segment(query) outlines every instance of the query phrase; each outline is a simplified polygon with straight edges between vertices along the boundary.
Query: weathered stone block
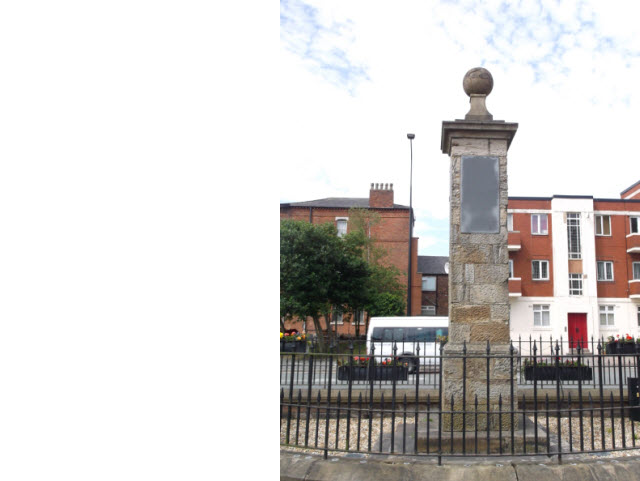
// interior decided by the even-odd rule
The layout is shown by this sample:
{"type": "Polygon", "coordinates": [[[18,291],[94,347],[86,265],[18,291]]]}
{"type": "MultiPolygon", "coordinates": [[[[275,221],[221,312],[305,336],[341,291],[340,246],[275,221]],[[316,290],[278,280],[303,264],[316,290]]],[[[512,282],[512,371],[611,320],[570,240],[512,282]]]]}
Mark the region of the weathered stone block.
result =
{"type": "Polygon", "coordinates": [[[509,329],[509,325],[501,322],[487,322],[489,323],[474,324],[470,325],[469,342],[484,342],[488,341],[493,342],[499,342],[508,343],[510,338],[509,329]]]}
{"type": "Polygon", "coordinates": [[[509,274],[509,269],[508,264],[497,265],[491,264],[485,264],[475,266],[475,282],[481,284],[500,284],[508,280],[509,274]]]}
{"type": "Polygon", "coordinates": [[[491,246],[487,245],[469,245],[459,244],[453,246],[453,251],[450,262],[462,264],[480,264],[493,262],[493,258],[491,246]]]}
{"type": "Polygon", "coordinates": [[[508,264],[509,257],[508,250],[506,242],[506,237],[504,245],[497,245],[491,246],[493,255],[492,263],[497,264],[508,264]]]}
{"type": "Polygon", "coordinates": [[[452,282],[456,283],[460,283],[463,282],[464,265],[460,264],[455,264],[457,265],[452,265],[450,268],[449,278],[452,282]]]}
{"type": "Polygon", "coordinates": [[[467,324],[459,324],[451,324],[449,328],[449,342],[458,343],[469,342],[470,334],[471,330],[471,326],[467,324]]]}
{"type": "Polygon", "coordinates": [[[504,304],[494,304],[490,306],[491,310],[490,317],[492,321],[497,321],[508,322],[510,319],[510,307],[508,303],[504,304]]]}
{"type": "Polygon", "coordinates": [[[451,310],[451,322],[467,323],[471,323],[483,321],[491,321],[491,306],[486,305],[482,306],[471,306],[457,306],[451,310]]]}
{"type": "Polygon", "coordinates": [[[470,295],[469,301],[473,304],[484,304],[503,303],[508,301],[508,282],[505,276],[504,282],[499,284],[495,283],[491,284],[474,284],[469,287],[470,295]]]}
{"type": "Polygon", "coordinates": [[[449,298],[449,303],[451,307],[456,303],[462,303],[465,299],[465,286],[461,283],[450,283],[449,298]]]}
{"type": "Polygon", "coordinates": [[[481,234],[475,233],[460,233],[460,242],[466,244],[477,244],[496,245],[502,242],[502,237],[501,233],[497,233],[489,234],[485,233],[481,234]]]}
{"type": "Polygon", "coordinates": [[[507,149],[507,141],[499,139],[489,139],[489,155],[500,156],[505,156],[506,161],[507,149]]]}
{"type": "Polygon", "coordinates": [[[489,139],[458,138],[454,138],[451,143],[451,156],[468,155],[487,155],[489,152],[489,139]]]}

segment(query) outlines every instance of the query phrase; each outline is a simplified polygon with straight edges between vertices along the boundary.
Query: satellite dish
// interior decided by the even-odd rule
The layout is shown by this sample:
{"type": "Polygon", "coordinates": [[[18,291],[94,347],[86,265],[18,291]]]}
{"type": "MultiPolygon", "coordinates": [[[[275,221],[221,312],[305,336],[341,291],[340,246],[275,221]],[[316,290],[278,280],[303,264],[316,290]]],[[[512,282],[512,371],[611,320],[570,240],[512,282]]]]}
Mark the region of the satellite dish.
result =
{"type": "Polygon", "coordinates": [[[446,262],[444,266],[445,273],[448,274],[449,272],[449,262],[446,262]]]}

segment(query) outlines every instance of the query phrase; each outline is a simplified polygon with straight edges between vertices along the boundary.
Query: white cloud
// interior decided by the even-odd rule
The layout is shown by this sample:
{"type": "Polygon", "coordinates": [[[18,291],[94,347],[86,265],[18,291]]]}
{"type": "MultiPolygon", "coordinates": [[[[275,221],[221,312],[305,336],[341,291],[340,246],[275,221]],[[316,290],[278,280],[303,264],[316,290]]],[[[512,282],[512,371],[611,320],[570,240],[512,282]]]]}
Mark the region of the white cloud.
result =
{"type": "Polygon", "coordinates": [[[640,178],[634,157],[634,128],[639,100],[636,85],[640,72],[640,39],[636,39],[633,19],[599,2],[463,2],[407,1],[391,5],[387,2],[312,1],[318,20],[323,26],[343,25],[317,42],[324,52],[333,44],[343,50],[348,60],[368,73],[355,84],[342,84],[309,68],[309,60],[283,42],[277,134],[280,198],[294,201],[333,196],[367,197],[370,182],[394,182],[396,202],[408,205],[410,152],[406,132],[413,132],[413,204],[418,214],[416,229],[421,251],[446,244],[446,232],[439,233],[437,244],[428,226],[448,218],[449,173],[448,158],[440,152],[441,121],[463,118],[469,107],[461,86],[465,71],[481,64],[492,72],[496,85],[486,104],[496,118],[520,123],[509,157],[509,194],[513,196],[546,196],[554,194],[584,194],[615,198],[621,190],[640,178]]]}

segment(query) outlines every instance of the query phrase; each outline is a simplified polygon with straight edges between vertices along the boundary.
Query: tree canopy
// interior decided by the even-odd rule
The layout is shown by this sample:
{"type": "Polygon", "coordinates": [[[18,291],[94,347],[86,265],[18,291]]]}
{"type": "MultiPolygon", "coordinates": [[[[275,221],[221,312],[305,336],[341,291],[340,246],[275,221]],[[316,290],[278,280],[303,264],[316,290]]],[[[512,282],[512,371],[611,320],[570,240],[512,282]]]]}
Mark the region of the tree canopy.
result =
{"type": "Polygon", "coordinates": [[[398,280],[400,273],[397,268],[383,265],[381,261],[385,254],[375,243],[371,236],[371,229],[379,220],[376,213],[363,209],[349,211],[350,233],[343,237],[338,237],[334,224],[312,224],[302,221],[282,220],[280,240],[280,302],[281,316],[285,318],[298,317],[305,319],[309,317],[313,319],[315,330],[328,336],[331,327],[328,322],[324,327],[320,323],[320,317],[328,318],[333,305],[355,312],[365,310],[371,315],[400,315],[405,311],[403,289],[398,280]]]}

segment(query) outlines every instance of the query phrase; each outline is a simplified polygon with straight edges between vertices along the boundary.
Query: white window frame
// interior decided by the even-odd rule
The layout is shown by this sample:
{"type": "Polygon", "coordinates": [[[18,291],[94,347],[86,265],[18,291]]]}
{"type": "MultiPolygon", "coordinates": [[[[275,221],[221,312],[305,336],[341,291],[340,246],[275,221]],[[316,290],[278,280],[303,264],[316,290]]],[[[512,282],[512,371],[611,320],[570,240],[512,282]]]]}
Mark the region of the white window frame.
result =
{"type": "Polygon", "coordinates": [[[513,215],[512,213],[508,213],[507,216],[507,226],[508,232],[512,232],[514,231],[513,222],[513,215]]]}
{"type": "Polygon", "coordinates": [[[571,273],[569,275],[569,296],[583,296],[583,274],[571,273]]]}
{"type": "Polygon", "coordinates": [[[437,277],[435,276],[427,275],[423,275],[422,278],[422,291],[425,292],[435,292],[437,289],[437,277]],[[433,289],[426,289],[425,286],[425,280],[427,280],[428,279],[433,279],[433,289]]]}
{"type": "Polygon", "coordinates": [[[631,216],[629,217],[630,223],[630,234],[636,234],[640,233],[640,216],[631,216]],[[635,228],[634,226],[635,223],[635,228]]]}
{"type": "Polygon", "coordinates": [[[514,263],[513,259],[509,259],[509,279],[513,279],[515,278],[514,269],[514,263]]]}
{"type": "Polygon", "coordinates": [[[348,217],[336,217],[335,219],[336,223],[336,227],[338,232],[338,237],[343,237],[347,232],[348,217]],[[344,230],[342,233],[340,226],[344,224],[344,230]]]}
{"type": "Polygon", "coordinates": [[[546,304],[533,304],[533,323],[534,327],[550,327],[550,305],[546,304]]]}
{"type": "Polygon", "coordinates": [[[567,227],[568,249],[568,259],[581,259],[581,218],[580,213],[567,213],[567,227]],[[576,230],[576,245],[572,245],[571,234],[572,228],[576,230]]]}
{"type": "Polygon", "coordinates": [[[610,282],[614,281],[614,270],[613,261],[597,261],[597,280],[603,282],[610,282]],[[607,266],[610,266],[610,277],[609,279],[607,266]],[[602,271],[604,274],[604,276],[601,276],[601,271],[600,266],[603,265],[602,271]]]}
{"type": "Polygon", "coordinates": [[[640,262],[632,262],[632,271],[631,276],[632,274],[632,280],[640,280],[640,262]]]}
{"type": "Polygon", "coordinates": [[[426,316],[435,316],[436,314],[436,310],[435,306],[431,305],[422,305],[421,308],[421,315],[426,316]]]}
{"type": "Polygon", "coordinates": [[[615,326],[615,320],[614,305],[599,305],[599,325],[607,327],[615,326]],[[603,315],[604,319],[605,322],[603,322],[603,315]]]}
{"type": "Polygon", "coordinates": [[[605,215],[595,214],[595,228],[596,236],[611,236],[611,215],[605,215]],[[608,234],[604,230],[605,225],[604,218],[608,218],[608,234]]]}
{"type": "Polygon", "coordinates": [[[539,281],[548,281],[549,279],[549,261],[547,260],[532,260],[532,280],[539,281]],[[535,273],[534,264],[538,262],[538,271],[540,275],[539,279],[535,277],[535,273]],[[542,267],[543,263],[546,264],[546,277],[542,277],[543,275],[543,271],[542,267]]]}
{"type": "Polygon", "coordinates": [[[531,214],[531,231],[532,235],[548,235],[548,216],[545,212],[544,214],[531,214]],[[547,228],[542,232],[541,225],[541,219],[545,216],[547,228]]]}

